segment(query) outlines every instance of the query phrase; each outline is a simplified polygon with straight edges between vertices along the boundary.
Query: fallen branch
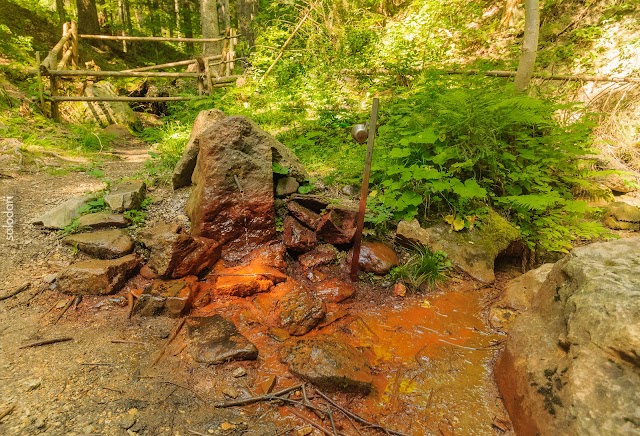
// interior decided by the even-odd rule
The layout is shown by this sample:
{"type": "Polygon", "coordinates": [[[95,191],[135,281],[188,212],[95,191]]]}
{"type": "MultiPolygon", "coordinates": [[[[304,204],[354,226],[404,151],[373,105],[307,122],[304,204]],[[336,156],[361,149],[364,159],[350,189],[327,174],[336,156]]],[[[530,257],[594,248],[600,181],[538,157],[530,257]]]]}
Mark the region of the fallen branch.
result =
{"type": "Polygon", "coordinates": [[[356,414],[346,409],[339,405],[329,397],[316,388],[316,392],[331,405],[336,408],[344,414],[366,426],[369,428],[381,431],[388,434],[399,436],[409,436],[404,433],[386,429],[386,428],[380,425],[372,423],[363,418],[356,414]]]}
{"type": "Polygon", "coordinates": [[[71,297],[67,302],[60,313],[58,315],[54,320],[52,323],[54,325],[58,322],[71,306],[75,300],[75,297],[71,297]]]}
{"type": "Polygon", "coordinates": [[[328,436],[333,436],[337,435],[337,433],[333,433],[319,425],[315,423],[303,415],[302,415],[298,413],[294,410],[290,410],[291,413],[295,416],[301,419],[322,432],[328,436]]]}
{"type": "Polygon", "coordinates": [[[122,340],[112,340],[109,342],[113,343],[126,344],[145,345],[147,343],[138,341],[122,340]]]}
{"type": "Polygon", "coordinates": [[[10,298],[13,297],[26,290],[31,286],[31,282],[26,282],[13,291],[10,292],[4,295],[0,296],[0,301],[2,301],[10,298]]]}
{"type": "Polygon", "coordinates": [[[55,338],[37,341],[26,344],[20,347],[19,348],[19,349],[23,349],[41,346],[58,343],[62,342],[71,341],[74,339],[70,337],[62,337],[60,338],[55,338]]]}
{"type": "Polygon", "coordinates": [[[151,366],[155,366],[160,360],[168,349],[168,347],[178,334],[184,325],[186,321],[186,317],[183,317],[178,323],[169,337],[165,345],[151,365],[151,366]]]}
{"type": "Polygon", "coordinates": [[[300,29],[306,20],[310,17],[311,9],[309,9],[303,17],[298,23],[294,29],[289,37],[282,46],[279,53],[276,58],[270,66],[266,71],[260,80],[262,82],[264,80],[284,54],[285,49],[292,40],[293,38],[300,29]]]}
{"type": "Polygon", "coordinates": [[[274,393],[261,395],[252,397],[245,399],[227,402],[213,404],[215,408],[223,408],[253,404],[258,402],[267,401],[282,400],[282,398],[274,398],[302,388],[302,383],[294,386],[278,391],[274,393]]]}
{"type": "Polygon", "coordinates": [[[0,411],[0,421],[5,417],[12,413],[16,406],[14,405],[16,404],[11,404],[11,405],[1,410],[0,411]]]}

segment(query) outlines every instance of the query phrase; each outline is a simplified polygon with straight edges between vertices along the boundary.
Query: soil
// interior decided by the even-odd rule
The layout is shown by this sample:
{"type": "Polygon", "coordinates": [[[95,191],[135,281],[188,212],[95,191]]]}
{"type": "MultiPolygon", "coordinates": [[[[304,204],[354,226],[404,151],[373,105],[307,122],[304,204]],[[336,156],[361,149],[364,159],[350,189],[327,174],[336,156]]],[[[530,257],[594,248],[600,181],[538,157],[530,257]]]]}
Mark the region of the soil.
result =
{"type": "MultiPolygon", "coordinates": [[[[105,181],[77,171],[59,175],[39,171],[10,173],[13,178],[0,179],[1,209],[6,210],[8,197],[12,197],[14,217],[13,241],[0,236],[0,296],[29,283],[27,290],[0,302],[0,413],[11,411],[0,419],[0,434],[91,435],[216,435],[290,435],[323,434],[307,420],[330,429],[330,423],[305,410],[264,402],[245,407],[215,408],[214,403],[257,395],[275,379],[275,391],[300,383],[279,360],[281,343],[266,334],[266,329],[248,317],[242,303],[217,306],[261,352],[258,361],[206,366],[194,362],[185,348],[188,343],[183,330],[169,344],[169,338],[180,320],[162,317],[128,317],[127,296],[135,281],[113,296],[87,296],[62,315],[63,307],[73,299],[47,283],[48,276],[85,257],[60,243],[60,232],[42,230],[29,224],[35,217],[70,197],[105,188],[105,181]],[[34,341],[64,337],[72,340],[27,348],[20,348],[34,341]],[[240,366],[247,374],[234,373],[240,366]]],[[[488,328],[485,311],[503,283],[518,273],[508,265],[499,272],[496,287],[488,288],[459,276],[432,293],[393,297],[391,284],[380,280],[358,282],[356,294],[340,307],[347,316],[334,316],[337,320],[316,332],[340,335],[357,325],[367,330],[373,343],[370,347],[376,377],[374,393],[367,397],[331,394],[340,405],[391,429],[414,435],[431,434],[510,434],[509,421],[493,380],[492,367],[503,337],[488,328]]],[[[154,201],[146,220],[165,219],[187,224],[183,209],[189,189],[174,192],[166,185],[149,189],[154,201]]],[[[106,156],[101,167],[109,181],[141,174],[146,149],[129,147],[106,156]]],[[[335,418],[338,433],[346,435],[385,433],[355,426],[336,411],[335,418]]],[[[309,386],[312,403],[321,400],[309,386]]]]}

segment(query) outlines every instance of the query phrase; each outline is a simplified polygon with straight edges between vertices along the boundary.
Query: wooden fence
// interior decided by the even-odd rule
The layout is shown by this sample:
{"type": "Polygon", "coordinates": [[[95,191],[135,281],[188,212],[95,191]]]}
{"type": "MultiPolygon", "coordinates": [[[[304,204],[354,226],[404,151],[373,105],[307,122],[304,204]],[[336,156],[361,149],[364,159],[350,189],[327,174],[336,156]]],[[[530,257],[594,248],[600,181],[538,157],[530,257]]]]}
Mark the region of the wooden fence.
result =
{"type": "Polygon", "coordinates": [[[78,34],[76,22],[64,23],[61,38],[41,63],[39,51],[36,55],[39,98],[42,109],[45,103],[45,92],[42,77],[49,77],[49,94],[46,99],[51,102],[51,116],[55,121],[59,121],[59,101],[82,101],[86,102],[109,101],[163,102],[189,100],[196,97],[181,96],[147,97],[114,96],[110,97],[60,95],[59,79],[78,77],[146,77],[195,79],[197,83],[198,95],[210,94],[213,88],[230,85],[240,76],[232,75],[235,61],[235,48],[238,36],[235,29],[227,29],[225,37],[219,38],[184,38],[95,35],[78,34]],[[119,71],[99,71],[78,69],[79,59],[79,39],[126,41],[173,42],[208,43],[224,41],[222,55],[205,56],[174,62],[119,71]],[[171,68],[193,65],[195,71],[174,72],[156,71],[171,68]]]}

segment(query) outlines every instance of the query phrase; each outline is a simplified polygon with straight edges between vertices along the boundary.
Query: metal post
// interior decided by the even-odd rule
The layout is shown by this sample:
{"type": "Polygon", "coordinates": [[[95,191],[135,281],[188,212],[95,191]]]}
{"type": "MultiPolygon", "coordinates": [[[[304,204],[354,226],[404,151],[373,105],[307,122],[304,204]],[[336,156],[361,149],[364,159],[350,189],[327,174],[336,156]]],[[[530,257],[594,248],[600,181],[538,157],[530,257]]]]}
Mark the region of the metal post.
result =
{"type": "Polygon", "coordinates": [[[368,188],[371,169],[372,155],[376,132],[379,101],[377,97],[373,99],[371,116],[369,124],[369,131],[367,149],[360,198],[359,210],[357,220],[356,231],[354,237],[353,253],[351,265],[350,276],[352,281],[356,281],[358,277],[359,259],[361,247],[362,231],[363,231],[367,197],[368,197],[368,188]]]}

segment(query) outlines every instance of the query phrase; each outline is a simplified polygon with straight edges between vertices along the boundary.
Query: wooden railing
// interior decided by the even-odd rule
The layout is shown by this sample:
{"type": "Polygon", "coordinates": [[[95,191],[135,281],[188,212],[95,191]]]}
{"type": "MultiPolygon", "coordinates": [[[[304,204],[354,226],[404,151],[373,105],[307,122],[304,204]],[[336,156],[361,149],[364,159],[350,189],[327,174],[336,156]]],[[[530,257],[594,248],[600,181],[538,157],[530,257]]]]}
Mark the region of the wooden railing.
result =
{"type": "Polygon", "coordinates": [[[239,76],[230,74],[234,71],[235,51],[238,36],[235,29],[228,29],[224,38],[189,38],[122,36],[78,34],[76,22],[63,24],[62,37],[41,63],[40,55],[36,52],[36,61],[39,67],[37,72],[40,104],[44,109],[45,95],[42,76],[49,77],[49,94],[47,98],[51,103],[51,116],[55,121],[59,121],[59,101],[82,101],[86,102],[105,101],[113,101],[162,102],[188,100],[196,97],[181,96],[177,97],[139,97],[117,96],[107,97],[59,95],[59,79],[65,77],[146,77],[169,78],[188,78],[197,80],[198,95],[210,94],[213,88],[231,85],[239,76]],[[222,55],[205,56],[174,62],[119,71],[78,70],[79,54],[78,43],[80,38],[86,39],[126,41],[169,42],[210,43],[224,41],[222,55]],[[192,65],[196,71],[173,72],[154,71],[192,65]]]}

